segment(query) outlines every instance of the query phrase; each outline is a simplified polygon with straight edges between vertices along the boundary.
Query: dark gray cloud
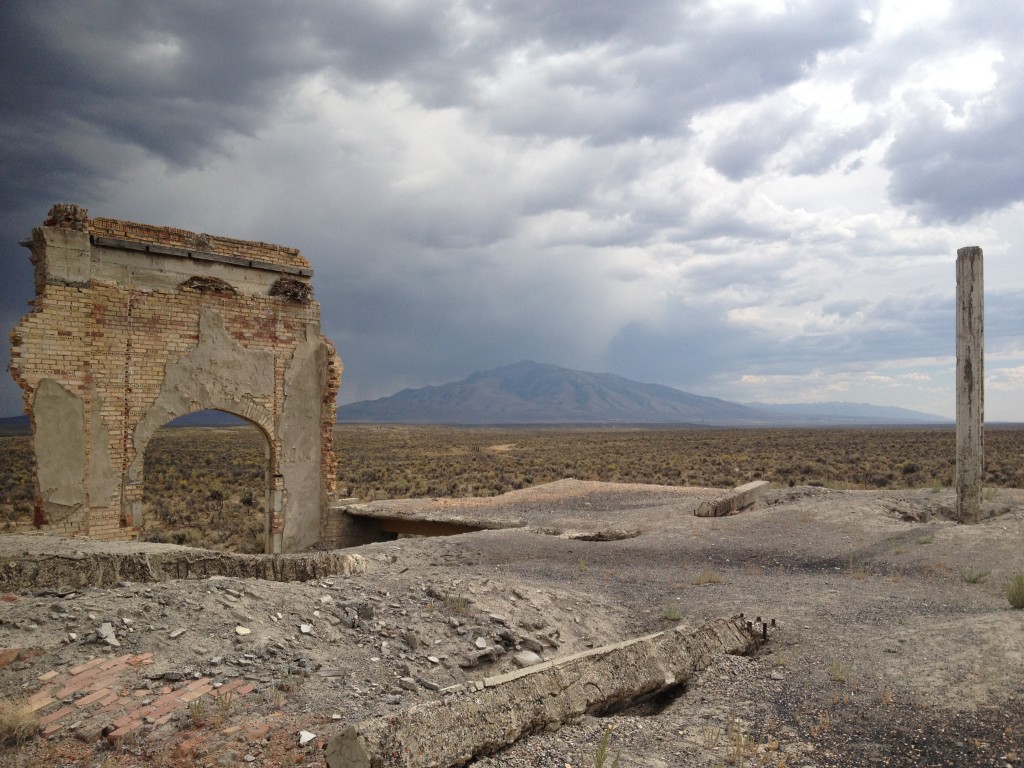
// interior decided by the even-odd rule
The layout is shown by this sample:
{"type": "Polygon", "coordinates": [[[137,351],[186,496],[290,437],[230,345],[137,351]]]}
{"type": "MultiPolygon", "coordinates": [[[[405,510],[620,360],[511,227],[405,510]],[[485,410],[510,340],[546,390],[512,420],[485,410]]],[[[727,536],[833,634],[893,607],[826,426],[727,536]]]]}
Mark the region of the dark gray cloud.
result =
{"type": "Polygon", "coordinates": [[[724,131],[709,153],[708,160],[711,166],[731,180],[737,181],[762,172],[767,160],[795,138],[803,135],[813,120],[813,114],[808,110],[791,113],[780,110],[765,110],[724,131]]]}
{"type": "MultiPolygon", "coordinates": [[[[822,130],[818,132],[806,133],[799,137],[800,147],[796,157],[789,165],[788,171],[798,175],[817,175],[827,172],[843,162],[853,153],[863,151],[875,140],[882,136],[887,128],[881,119],[873,119],[849,129],[839,130],[822,130]]],[[[853,171],[858,169],[863,160],[854,158],[847,170],[853,171]]]]}
{"type": "MultiPolygon", "coordinates": [[[[25,310],[33,286],[26,252],[16,245],[57,201],[75,201],[105,215],[299,246],[312,262],[325,324],[347,364],[342,402],[457,378],[471,371],[527,358],[692,388],[703,393],[748,374],[770,376],[944,354],[951,318],[951,255],[960,239],[993,238],[998,259],[1024,238],[998,211],[1021,199],[1021,59],[1014,46],[1022,11],[987,0],[887,30],[888,2],[835,0],[778,4],[660,0],[648,3],[571,0],[494,0],[284,4],[268,0],[129,2],[10,0],[0,6],[0,285],[0,319],[10,327],[25,310]],[[938,84],[928,68],[944,63],[945,51],[996,50],[997,86],[988,93],[938,84]]],[[[993,334],[1009,345],[1019,270],[1008,266],[1007,290],[991,302],[993,334]]],[[[19,408],[20,395],[7,379],[0,387],[0,410],[19,408]]]]}
{"type": "MultiPolygon", "coordinates": [[[[541,38],[540,49],[524,60],[513,60],[510,75],[518,75],[511,89],[494,98],[481,93],[478,100],[496,131],[551,136],[584,136],[597,143],[620,141],[627,137],[683,134],[697,110],[771,92],[799,80],[822,53],[863,40],[871,32],[860,13],[872,3],[827,2],[789,5],[784,13],[760,18],[755,14],[720,16],[699,5],[657,6],[657,13],[646,7],[628,16],[621,10],[597,18],[601,32],[596,38],[573,38],[574,49],[555,48],[551,60],[545,58],[546,46],[562,42],[561,38],[541,38]],[[637,30],[646,30],[650,37],[637,41],[637,30]]],[[[540,15],[548,25],[558,26],[566,4],[554,4],[540,15]]]]}
{"type": "Polygon", "coordinates": [[[1024,57],[1020,49],[1019,30],[1024,27],[1024,5],[998,1],[955,4],[947,24],[926,34],[909,33],[906,38],[914,42],[902,54],[905,66],[923,66],[923,62],[934,61],[942,53],[969,63],[971,55],[991,58],[996,81],[990,90],[979,93],[966,92],[952,85],[931,94],[912,91],[907,95],[909,113],[897,128],[886,156],[886,164],[893,173],[888,192],[896,203],[910,207],[926,219],[959,222],[1024,200],[1024,133],[1019,128],[1024,118],[1024,57]]]}
{"type": "Polygon", "coordinates": [[[962,222],[984,212],[996,210],[1024,200],[1024,131],[1019,130],[1024,121],[1024,59],[1020,59],[1012,65],[999,66],[1002,85],[991,98],[973,107],[960,125],[951,125],[946,115],[933,107],[922,105],[922,109],[900,129],[886,156],[886,163],[893,173],[888,191],[895,202],[909,206],[928,219],[962,222]]]}

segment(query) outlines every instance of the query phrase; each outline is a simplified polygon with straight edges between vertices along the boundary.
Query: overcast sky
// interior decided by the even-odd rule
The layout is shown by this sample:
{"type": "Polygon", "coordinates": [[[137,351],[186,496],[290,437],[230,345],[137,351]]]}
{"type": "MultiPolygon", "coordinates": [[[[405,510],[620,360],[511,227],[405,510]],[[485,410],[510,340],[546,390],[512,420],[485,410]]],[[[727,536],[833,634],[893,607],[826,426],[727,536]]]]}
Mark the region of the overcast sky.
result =
{"type": "MultiPolygon", "coordinates": [[[[738,401],[793,402],[840,400],[902,406],[950,417],[954,412],[955,249],[980,244],[986,253],[986,417],[1024,422],[1024,4],[1020,0],[892,1],[624,0],[219,0],[5,0],[0,6],[0,318],[5,334],[27,310],[33,287],[28,251],[18,246],[54,202],[75,202],[100,215],[298,247],[313,265],[324,326],[346,365],[339,403],[374,398],[526,359],[623,376],[738,401]]],[[[21,393],[6,374],[0,384],[0,416],[21,412],[21,393]]]]}

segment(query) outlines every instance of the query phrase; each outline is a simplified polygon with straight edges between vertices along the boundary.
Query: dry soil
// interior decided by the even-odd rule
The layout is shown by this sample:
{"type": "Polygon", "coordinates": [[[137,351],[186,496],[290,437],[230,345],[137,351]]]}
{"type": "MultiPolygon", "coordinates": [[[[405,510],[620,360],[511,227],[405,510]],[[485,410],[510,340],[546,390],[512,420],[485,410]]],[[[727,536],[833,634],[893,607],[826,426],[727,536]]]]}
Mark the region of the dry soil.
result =
{"type": "Polygon", "coordinates": [[[769,642],[753,657],[721,658],[677,696],[645,709],[584,718],[555,732],[536,734],[473,763],[479,766],[591,768],[602,733],[610,729],[610,753],[620,766],[1024,766],[1024,611],[1012,610],[1003,591],[1007,578],[1024,571],[1024,491],[1002,490],[986,501],[986,521],[968,527],[948,520],[955,500],[949,491],[836,491],[817,488],[776,489],[751,508],[726,518],[697,518],[691,513],[717,490],[565,481],[487,499],[374,502],[394,515],[520,526],[439,538],[409,538],[357,548],[364,572],[285,583],[228,575],[158,581],[123,581],[109,568],[90,586],[32,588],[12,563],[83,562],[131,550],[156,558],[169,545],[120,545],[37,535],[0,537],[0,592],[0,650],[0,690],[10,701],[35,703],[47,734],[0,752],[0,765],[108,766],[161,765],[323,765],[322,744],[350,723],[444,695],[438,690],[512,668],[515,651],[533,647],[549,659],[678,623],[690,625],[742,612],[777,622],[769,642]],[[172,702],[121,737],[105,738],[120,723],[160,701],[172,702]],[[71,692],[89,664],[110,666],[108,676],[71,692]]]}

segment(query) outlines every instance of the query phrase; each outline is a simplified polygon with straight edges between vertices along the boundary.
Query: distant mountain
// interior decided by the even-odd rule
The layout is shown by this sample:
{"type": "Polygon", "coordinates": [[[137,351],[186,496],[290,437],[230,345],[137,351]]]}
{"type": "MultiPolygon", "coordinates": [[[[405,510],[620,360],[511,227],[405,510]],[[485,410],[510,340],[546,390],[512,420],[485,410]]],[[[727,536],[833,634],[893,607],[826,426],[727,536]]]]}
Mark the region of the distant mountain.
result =
{"type": "MultiPolygon", "coordinates": [[[[205,410],[183,416],[165,425],[169,427],[219,427],[244,425],[248,423],[243,419],[232,414],[214,410],[205,410]]],[[[21,416],[0,418],[0,435],[31,434],[31,426],[29,416],[21,416]]]]}
{"type": "Polygon", "coordinates": [[[7,417],[0,418],[0,435],[22,435],[31,433],[31,424],[28,416],[23,415],[7,417]]]}
{"type": "Polygon", "coordinates": [[[338,407],[338,422],[449,424],[477,425],[488,424],[674,424],[700,426],[809,426],[951,424],[948,419],[907,409],[847,403],[822,403],[775,405],[759,403],[742,404],[687,393],[664,385],[639,383],[613,374],[600,374],[571,370],[552,365],[525,361],[501,368],[473,373],[467,378],[447,384],[404,390],[388,397],[338,407]]]}
{"type": "Polygon", "coordinates": [[[239,426],[249,424],[245,419],[223,411],[215,410],[204,410],[182,416],[164,425],[166,427],[212,427],[239,426]]]}
{"type": "Polygon", "coordinates": [[[887,406],[877,406],[865,403],[831,402],[789,404],[769,404],[757,402],[743,404],[759,411],[771,413],[781,417],[788,417],[802,423],[811,423],[818,422],[831,425],[853,424],[900,425],[927,424],[953,424],[954,420],[944,417],[903,408],[887,406]]]}
{"type": "Polygon", "coordinates": [[[776,421],[772,415],[716,398],[693,395],[663,385],[638,383],[613,374],[599,374],[570,370],[551,365],[525,361],[497,369],[474,373],[463,380],[443,385],[404,390],[389,397],[338,407],[338,421],[345,422],[466,424],[620,423],[644,423],[731,426],[764,426],[776,421]]]}

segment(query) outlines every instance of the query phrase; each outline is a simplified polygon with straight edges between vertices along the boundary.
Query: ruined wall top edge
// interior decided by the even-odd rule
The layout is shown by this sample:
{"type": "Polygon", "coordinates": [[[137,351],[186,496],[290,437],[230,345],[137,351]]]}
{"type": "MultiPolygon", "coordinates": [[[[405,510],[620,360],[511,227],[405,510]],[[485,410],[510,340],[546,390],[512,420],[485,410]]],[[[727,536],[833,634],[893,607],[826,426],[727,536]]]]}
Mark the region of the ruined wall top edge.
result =
{"type": "Polygon", "coordinates": [[[94,236],[105,237],[176,248],[201,251],[226,256],[257,260],[285,266],[308,269],[310,265],[298,249],[264,242],[243,240],[194,232],[177,228],[152,225],[109,218],[89,218],[87,209],[74,204],[63,203],[52,205],[43,226],[83,231],[94,236]]]}

